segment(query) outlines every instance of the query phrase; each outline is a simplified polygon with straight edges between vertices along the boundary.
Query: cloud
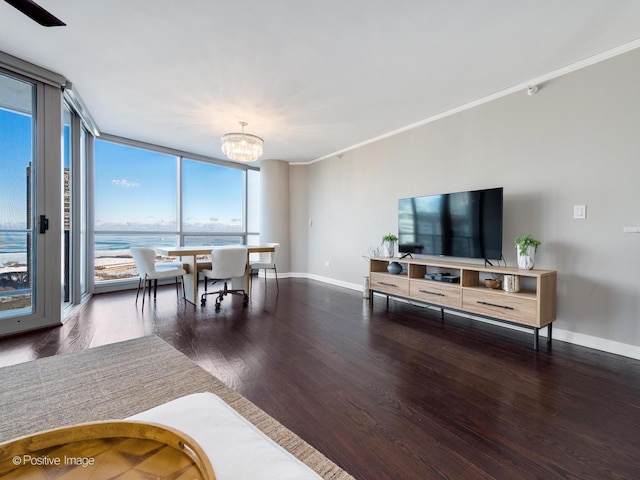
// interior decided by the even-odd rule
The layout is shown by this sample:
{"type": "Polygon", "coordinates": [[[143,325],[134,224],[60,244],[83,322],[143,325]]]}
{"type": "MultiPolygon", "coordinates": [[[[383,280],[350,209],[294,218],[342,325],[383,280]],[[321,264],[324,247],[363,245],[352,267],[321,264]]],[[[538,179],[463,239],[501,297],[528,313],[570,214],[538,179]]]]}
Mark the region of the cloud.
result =
{"type": "Polygon", "coordinates": [[[125,188],[133,188],[141,186],[141,183],[137,181],[131,181],[124,179],[115,179],[111,181],[115,186],[125,188]]]}

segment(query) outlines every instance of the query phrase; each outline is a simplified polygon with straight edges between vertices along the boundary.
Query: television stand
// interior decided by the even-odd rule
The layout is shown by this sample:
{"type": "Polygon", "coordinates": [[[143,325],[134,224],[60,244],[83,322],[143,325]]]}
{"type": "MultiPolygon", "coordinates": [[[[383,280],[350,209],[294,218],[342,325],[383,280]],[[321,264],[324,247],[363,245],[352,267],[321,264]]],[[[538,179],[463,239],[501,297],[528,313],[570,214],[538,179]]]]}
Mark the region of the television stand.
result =
{"type": "Polygon", "coordinates": [[[441,318],[444,319],[444,309],[534,329],[534,349],[539,350],[539,330],[547,326],[547,344],[552,342],[552,323],[556,318],[556,295],[557,273],[551,270],[521,270],[516,268],[422,259],[407,259],[375,257],[370,260],[370,303],[373,304],[374,292],[387,296],[387,308],[389,297],[401,298],[441,308],[441,318]],[[521,288],[520,292],[506,292],[501,289],[492,289],[485,286],[484,280],[503,275],[516,275],[520,277],[521,288]],[[403,264],[403,272],[399,274],[392,274],[387,271],[388,264],[395,261],[403,264]],[[452,283],[433,280],[439,273],[444,277],[459,277],[459,283],[452,283]]]}

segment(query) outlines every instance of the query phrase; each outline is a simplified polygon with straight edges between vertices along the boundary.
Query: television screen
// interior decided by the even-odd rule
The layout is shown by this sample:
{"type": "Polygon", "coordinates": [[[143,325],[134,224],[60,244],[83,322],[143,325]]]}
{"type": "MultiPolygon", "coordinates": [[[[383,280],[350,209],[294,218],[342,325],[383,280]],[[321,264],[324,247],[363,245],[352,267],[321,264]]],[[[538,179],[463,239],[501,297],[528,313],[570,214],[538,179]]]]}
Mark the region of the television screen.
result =
{"type": "Polygon", "coordinates": [[[399,232],[398,237],[399,252],[406,253],[473,258],[496,259],[502,258],[503,188],[488,189],[400,199],[398,213],[399,232]]]}

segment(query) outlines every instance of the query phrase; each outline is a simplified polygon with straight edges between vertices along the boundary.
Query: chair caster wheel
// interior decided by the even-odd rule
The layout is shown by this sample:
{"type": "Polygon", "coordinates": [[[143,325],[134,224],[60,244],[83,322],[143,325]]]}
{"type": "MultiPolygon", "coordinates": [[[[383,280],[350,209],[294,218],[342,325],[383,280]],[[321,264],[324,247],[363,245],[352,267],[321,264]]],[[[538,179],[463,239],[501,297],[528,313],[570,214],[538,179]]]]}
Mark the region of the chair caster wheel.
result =
{"type": "Polygon", "coordinates": [[[205,298],[204,300],[203,298],[201,301],[201,306],[205,306],[206,302],[205,298]]]}
{"type": "Polygon", "coordinates": [[[216,311],[219,311],[221,306],[220,305],[219,303],[216,303],[215,308],[216,311]]]}

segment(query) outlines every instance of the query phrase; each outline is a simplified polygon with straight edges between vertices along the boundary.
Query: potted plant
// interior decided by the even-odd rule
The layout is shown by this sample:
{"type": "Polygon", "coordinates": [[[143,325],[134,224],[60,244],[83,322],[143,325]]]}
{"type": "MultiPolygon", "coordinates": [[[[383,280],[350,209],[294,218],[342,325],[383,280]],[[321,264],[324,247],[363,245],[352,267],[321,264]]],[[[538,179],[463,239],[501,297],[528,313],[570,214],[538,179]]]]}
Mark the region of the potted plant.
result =
{"type": "Polygon", "coordinates": [[[382,237],[383,257],[393,257],[395,253],[395,245],[398,239],[397,235],[390,233],[382,237]]]}
{"type": "Polygon", "coordinates": [[[516,247],[518,268],[520,269],[529,270],[534,268],[534,260],[537,247],[542,243],[529,234],[517,238],[514,243],[516,247]]]}

